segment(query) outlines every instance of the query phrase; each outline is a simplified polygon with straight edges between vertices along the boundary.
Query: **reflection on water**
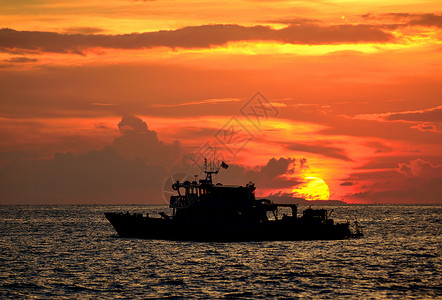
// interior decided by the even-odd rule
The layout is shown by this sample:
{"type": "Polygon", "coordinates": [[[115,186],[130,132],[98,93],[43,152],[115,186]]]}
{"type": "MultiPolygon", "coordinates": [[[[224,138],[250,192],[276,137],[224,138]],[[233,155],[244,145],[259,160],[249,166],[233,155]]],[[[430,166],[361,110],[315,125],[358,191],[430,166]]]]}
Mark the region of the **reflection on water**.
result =
{"type": "Polygon", "coordinates": [[[131,298],[197,297],[202,298],[327,298],[434,298],[442,296],[441,284],[442,280],[441,244],[442,206],[334,206],[333,218],[338,222],[357,217],[364,229],[365,237],[361,239],[338,241],[257,242],[247,243],[202,243],[118,238],[110,224],[104,219],[104,211],[125,211],[155,214],[160,211],[167,211],[168,207],[142,206],[0,206],[0,298],[108,298],[112,297],[131,298]]]}

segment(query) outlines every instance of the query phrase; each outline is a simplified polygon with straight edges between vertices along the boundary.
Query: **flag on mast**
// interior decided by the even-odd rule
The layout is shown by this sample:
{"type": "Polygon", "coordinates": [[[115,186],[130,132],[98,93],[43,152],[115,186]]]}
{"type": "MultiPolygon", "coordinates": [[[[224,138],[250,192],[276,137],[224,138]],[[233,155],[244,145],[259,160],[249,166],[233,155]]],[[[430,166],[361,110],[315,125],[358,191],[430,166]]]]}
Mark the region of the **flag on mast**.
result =
{"type": "Polygon", "coordinates": [[[222,168],[226,169],[230,166],[228,164],[223,161],[222,160],[221,166],[222,168]]]}

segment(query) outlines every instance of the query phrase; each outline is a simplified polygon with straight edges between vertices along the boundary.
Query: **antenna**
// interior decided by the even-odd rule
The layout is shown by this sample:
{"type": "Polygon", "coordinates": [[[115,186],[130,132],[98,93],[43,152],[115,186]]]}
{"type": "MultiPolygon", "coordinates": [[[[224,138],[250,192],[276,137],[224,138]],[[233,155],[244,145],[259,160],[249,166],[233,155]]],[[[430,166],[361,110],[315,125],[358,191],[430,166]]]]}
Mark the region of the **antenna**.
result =
{"type": "Polygon", "coordinates": [[[206,179],[205,181],[210,184],[214,183],[213,182],[212,179],[212,175],[214,174],[218,174],[220,167],[220,163],[218,162],[213,161],[209,162],[205,158],[204,163],[205,168],[204,173],[206,173],[206,179]]]}

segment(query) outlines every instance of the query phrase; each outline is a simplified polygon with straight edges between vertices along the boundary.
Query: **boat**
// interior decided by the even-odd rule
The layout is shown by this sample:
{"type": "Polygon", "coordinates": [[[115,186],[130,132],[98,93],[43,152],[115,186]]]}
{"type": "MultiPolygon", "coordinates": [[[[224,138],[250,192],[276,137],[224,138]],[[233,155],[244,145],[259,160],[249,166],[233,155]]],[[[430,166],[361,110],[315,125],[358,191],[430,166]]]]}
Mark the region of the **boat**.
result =
{"type": "Polygon", "coordinates": [[[172,208],[172,216],[160,211],[157,217],[153,217],[148,214],[112,212],[105,213],[105,217],[113,226],[120,237],[169,240],[194,241],[218,241],[222,242],[259,241],[327,240],[337,240],[363,236],[362,232],[357,223],[336,223],[330,218],[331,210],[307,208],[298,217],[298,204],[278,204],[266,199],[255,199],[255,184],[251,182],[243,186],[224,185],[220,183],[213,183],[212,175],[218,173],[221,167],[228,168],[227,163],[208,164],[205,160],[205,179],[181,182],[178,180],[172,184],[172,188],[177,194],[170,196],[169,208],[172,208]],[[281,215],[280,210],[288,212],[281,215]]]}

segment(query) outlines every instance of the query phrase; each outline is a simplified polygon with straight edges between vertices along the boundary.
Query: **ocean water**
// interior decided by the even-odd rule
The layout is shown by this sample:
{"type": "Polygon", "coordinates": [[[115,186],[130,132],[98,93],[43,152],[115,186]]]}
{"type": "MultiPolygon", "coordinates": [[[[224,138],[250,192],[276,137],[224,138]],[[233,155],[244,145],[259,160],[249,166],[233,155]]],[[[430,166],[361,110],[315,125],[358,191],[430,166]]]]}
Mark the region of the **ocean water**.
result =
{"type": "Polygon", "coordinates": [[[0,299],[98,299],[121,298],[125,299],[174,298],[294,299],[299,298],[332,299],[442,299],[442,269],[441,250],[442,206],[414,206],[384,205],[374,206],[351,205],[347,206],[335,206],[332,217],[341,221],[357,217],[364,230],[364,238],[339,241],[254,242],[240,243],[203,243],[119,238],[104,217],[104,212],[137,212],[154,214],[159,211],[168,211],[167,207],[149,206],[0,206],[0,299]]]}

